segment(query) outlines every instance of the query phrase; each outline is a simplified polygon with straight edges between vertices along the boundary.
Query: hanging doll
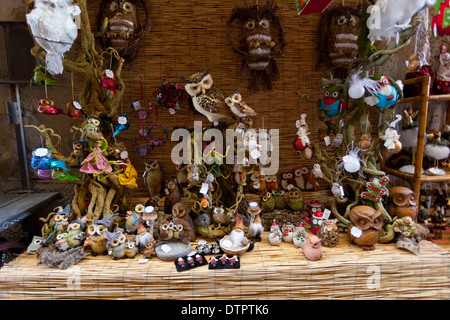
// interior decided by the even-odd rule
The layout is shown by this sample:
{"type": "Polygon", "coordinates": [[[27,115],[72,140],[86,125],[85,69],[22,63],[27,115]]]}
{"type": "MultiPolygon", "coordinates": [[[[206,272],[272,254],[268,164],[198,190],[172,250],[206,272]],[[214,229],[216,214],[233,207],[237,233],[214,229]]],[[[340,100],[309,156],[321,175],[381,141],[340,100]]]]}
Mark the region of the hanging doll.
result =
{"type": "Polygon", "coordinates": [[[436,58],[438,65],[436,73],[436,77],[434,85],[434,89],[436,93],[441,94],[446,94],[450,93],[450,53],[448,52],[448,48],[447,44],[443,43],[439,48],[440,52],[436,58]]]}
{"type": "Polygon", "coordinates": [[[401,151],[402,147],[402,145],[400,141],[399,140],[400,136],[395,128],[396,124],[402,120],[402,116],[400,115],[396,115],[396,120],[390,123],[388,128],[385,131],[384,135],[380,137],[384,142],[385,140],[384,147],[386,148],[388,153],[395,154],[401,151]]]}
{"type": "Polygon", "coordinates": [[[298,129],[297,133],[297,137],[294,141],[294,149],[299,152],[300,152],[306,149],[310,144],[310,140],[308,136],[309,134],[308,126],[305,120],[306,118],[306,114],[301,114],[301,119],[296,121],[296,126],[298,129]]]}
{"type": "Polygon", "coordinates": [[[81,164],[80,171],[85,173],[98,175],[102,173],[104,174],[108,174],[112,172],[112,168],[109,164],[105,156],[103,156],[101,146],[101,140],[99,140],[97,144],[92,151],[81,164]]]}

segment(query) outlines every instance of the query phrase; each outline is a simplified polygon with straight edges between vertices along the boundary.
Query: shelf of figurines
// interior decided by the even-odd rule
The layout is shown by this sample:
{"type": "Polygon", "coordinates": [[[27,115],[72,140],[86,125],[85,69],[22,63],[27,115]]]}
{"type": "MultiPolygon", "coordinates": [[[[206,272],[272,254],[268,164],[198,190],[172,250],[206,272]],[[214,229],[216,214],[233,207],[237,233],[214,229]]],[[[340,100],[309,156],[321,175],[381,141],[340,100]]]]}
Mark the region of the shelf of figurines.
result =
{"type": "MultiPolygon", "coordinates": [[[[392,241],[386,241],[387,234],[379,230],[383,222],[379,210],[364,206],[353,207],[351,214],[353,222],[346,228],[339,227],[337,219],[326,218],[327,210],[321,210],[319,201],[309,201],[304,210],[297,212],[278,210],[271,212],[261,212],[258,203],[249,195],[248,211],[251,221],[237,219],[228,234],[215,237],[205,237],[199,228],[194,241],[182,237],[182,231],[189,232],[189,228],[179,228],[180,222],[174,219],[172,225],[155,221],[143,228],[141,223],[135,232],[123,232],[122,228],[132,227],[141,209],[145,215],[146,207],[139,204],[108,238],[109,244],[103,248],[96,234],[107,230],[114,219],[114,215],[92,224],[85,230],[86,236],[77,246],[61,251],[65,246],[72,246],[81,225],[69,227],[68,238],[64,239],[58,235],[55,244],[43,249],[44,238],[35,237],[27,251],[0,269],[0,299],[178,299],[394,299],[450,299],[450,231],[446,223],[440,225],[430,220],[420,223],[406,218],[393,225],[396,236],[392,241]],[[153,232],[154,238],[165,239],[143,245],[149,232],[153,232]],[[256,230],[254,224],[263,224],[256,230]]],[[[419,217],[432,217],[435,211],[422,208],[419,217]]],[[[165,214],[159,210],[159,217],[164,218],[165,214]]]]}

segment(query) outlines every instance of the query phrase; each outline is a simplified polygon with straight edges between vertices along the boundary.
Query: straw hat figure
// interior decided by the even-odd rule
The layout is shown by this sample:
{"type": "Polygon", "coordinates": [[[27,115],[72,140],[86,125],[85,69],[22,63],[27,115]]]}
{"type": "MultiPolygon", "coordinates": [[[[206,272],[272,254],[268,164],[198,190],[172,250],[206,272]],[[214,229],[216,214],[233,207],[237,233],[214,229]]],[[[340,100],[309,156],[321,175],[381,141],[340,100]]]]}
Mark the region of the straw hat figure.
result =
{"type": "Polygon", "coordinates": [[[264,229],[263,225],[262,227],[261,219],[260,215],[261,211],[257,202],[250,202],[249,205],[248,212],[250,213],[251,217],[249,226],[249,230],[248,234],[249,238],[253,238],[257,241],[261,241],[261,235],[264,229]]]}

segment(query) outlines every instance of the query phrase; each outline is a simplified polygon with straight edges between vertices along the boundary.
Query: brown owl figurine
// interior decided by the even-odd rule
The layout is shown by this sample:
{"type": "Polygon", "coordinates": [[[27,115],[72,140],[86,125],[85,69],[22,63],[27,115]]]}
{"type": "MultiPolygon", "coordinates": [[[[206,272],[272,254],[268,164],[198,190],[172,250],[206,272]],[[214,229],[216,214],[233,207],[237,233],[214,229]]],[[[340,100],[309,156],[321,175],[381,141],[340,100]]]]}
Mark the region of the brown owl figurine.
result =
{"type": "Polygon", "coordinates": [[[347,231],[350,241],[360,246],[365,250],[375,250],[375,245],[378,241],[380,236],[380,230],[383,225],[382,211],[373,209],[372,207],[360,205],[361,206],[355,206],[350,212],[350,223],[347,228],[347,231]]]}
{"type": "Polygon", "coordinates": [[[391,217],[397,217],[402,218],[408,216],[415,220],[417,219],[418,211],[418,205],[417,196],[414,191],[406,187],[397,186],[390,189],[389,194],[387,210],[391,217]]]}
{"type": "Polygon", "coordinates": [[[338,226],[337,227],[338,220],[336,219],[325,219],[322,223],[318,232],[318,236],[321,240],[322,244],[327,247],[336,247],[339,241],[339,237],[338,226]]]}
{"type": "Polygon", "coordinates": [[[182,202],[179,202],[174,205],[172,209],[173,219],[173,223],[177,225],[180,224],[183,226],[183,230],[186,236],[190,238],[191,241],[196,241],[196,234],[193,221],[192,220],[186,207],[182,202]]]}
{"type": "Polygon", "coordinates": [[[167,182],[165,191],[166,195],[164,203],[164,212],[167,213],[172,213],[172,210],[173,206],[181,200],[182,194],[180,189],[176,181],[176,179],[174,179],[167,181],[167,182]]]}
{"type": "Polygon", "coordinates": [[[150,162],[146,162],[145,165],[144,183],[147,187],[151,197],[161,195],[161,191],[164,183],[164,173],[162,170],[158,161],[156,160],[150,162]]]}

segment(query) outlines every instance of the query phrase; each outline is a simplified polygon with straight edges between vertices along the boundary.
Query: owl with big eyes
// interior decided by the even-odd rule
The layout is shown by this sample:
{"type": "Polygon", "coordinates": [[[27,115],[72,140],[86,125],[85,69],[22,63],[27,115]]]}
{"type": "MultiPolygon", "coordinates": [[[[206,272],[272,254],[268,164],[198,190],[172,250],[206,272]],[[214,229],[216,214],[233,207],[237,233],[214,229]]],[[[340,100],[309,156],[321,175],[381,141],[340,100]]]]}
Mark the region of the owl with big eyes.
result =
{"type": "Polygon", "coordinates": [[[115,233],[108,239],[107,246],[109,248],[109,252],[113,255],[113,260],[117,260],[125,257],[125,249],[127,240],[125,235],[120,231],[119,231],[115,233]]]}
{"type": "Polygon", "coordinates": [[[355,206],[350,212],[349,219],[350,217],[350,223],[347,228],[347,231],[350,241],[362,247],[362,249],[366,251],[375,249],[375,245],[378,241],[380,236],[380,230],[383,225],[383,220],[381,208],[377,210],[368,206],[361,205],[359,206],[355,206]]]}
{"type": "Polygon", "coordinates": [[[242,119],[244,119],[248,117],[256,117],[256,113],[253,109],[248,106],[246,102],[242,100],[242,97],[240,93],[236,92],[231,96],[225,99],[225,102],[228,106],[234,115],[241,120],[242,119]]]}
{"type": "Polygon", "coordinates": [[[283,210],[288,208],[289,207],[287,197],[288,199],[288,192],[282,189],[278,189],[276,190],[272,190],[272,196],[275,200],[275,209],[279,210],[283,210]]]}
{"type": "Polygon", "coordinates": [[[125,243],[124,254],[124,256],[129,258],[134,259],[136,255],[138,250],[136,246],[135,241],[130,240],[125,243]]]}
{"type": "Polygon", "coordinates": [[[266,213],[267,212],[272,212],[275,208],[275,199],[272,194],[271,192],[265,191],[260,196],[260,205],[259,203],[262,212],[266,213]]]}
{"type": "Polygon", "coordinates": [[[301,211],[303,208],[304,204],[304,200],[303,195],[300,189],[296,187],[292,188],[288,191],[287,202],[289,208],[293,211],[301,211]]]}
{"type": "Polygon", "coordinates": [[[192,98],[192,102],[194,107],[198,112],[206,117],[211,122],[217,122],[225,118],[235,117],[234,115],[225,102],[225,97],[220,90],[213,86],[213,79],[208,69],[206,71],[193,74],[187,79],[182,79],[186,83],[185,87],[186,91],[192,98]]]}
{"type": "Polygon", "coordinates": [[[87,228],[87,233],[89,237],[89,241],[91,249],[92,249],[92,256],[96,256],[98,254],[102,254],[106,255],[107,254],[107,250],[106,246],[108,238],[107,239],[106,233],[108,229],[105,225],[100,225],[93,223],[87,228]]]}
{"type": "Polygon", "coordinates": [[[294,185],[292,186],[296,187],[296,182],[294,178],[294,174],[292,172],[288,172],[283,174],[282,173],[281,186],[283,190],[288,190],[288,186],[290,185],[294,185]]]}
{"type": "Polygon", "coordinates": [[[173,223],[168,221],[164,222],[166,223],[161,224],[160,231],[160,239],[163,240],[169,240],[173,238],[173,223]]]}
{"type": "Polygon", "coordinates": [[[277,190],[278,188],[277,177],[274,175],[267,175],[263,177],[266,183],[266,187],[267,191],[272,192],[270,191],[277,190]]]}
{"type": "Polygon", "coordinates": [[[416,193],[412,190],[406,187],[397,186],[390,189],[389,194],[387,210],[391,217],[397,217],[402,218],[406,216],[416,219],[419,211],[418,206],[418,201],[416,193]]]}
{"type": "Polygon", "coordinates": [[[67,228],[67,234],[68,232],[67,240],[68,244],[71,248],[75,248],[83,244],[83,243],[85,239],[85,234],[83,231],[84,226],[84,222],[80,220],[75,220],[70,223],[67,228]]]}
{"type": "Polygon", "coordinates": [[[70,247],[67,242],[67,233],[63,232],[65,233],[61,233],[56,236],[56,240],[55,244],[57,248],[58,248],[60,252],[63,252],[69,249],[70,249],[70,247]]]}

